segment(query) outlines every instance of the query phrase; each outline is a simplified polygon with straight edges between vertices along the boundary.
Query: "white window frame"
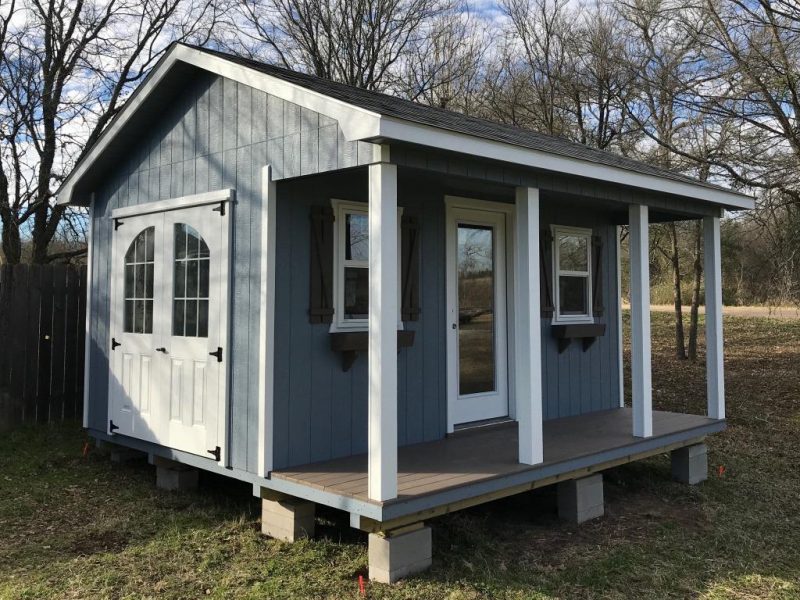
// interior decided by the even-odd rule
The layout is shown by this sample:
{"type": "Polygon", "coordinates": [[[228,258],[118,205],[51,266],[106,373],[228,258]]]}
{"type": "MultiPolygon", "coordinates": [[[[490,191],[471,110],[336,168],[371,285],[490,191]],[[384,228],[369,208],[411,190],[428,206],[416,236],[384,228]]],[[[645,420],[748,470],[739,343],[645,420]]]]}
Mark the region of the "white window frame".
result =
{"type": "MultiPolygon", "coordinates": [[[[345,331],[368,331],[368,319],[344,319],[344,306],[345,268],[348,266],[368,269],[368,261],[345,260],[346,215],[353,214],[368,216],[368,204],[364,202],[357,202],[339,199],[330,199],[334,214],[334,228],[333,243],[334,251],[333,274],[333,293],[334,315],[330,328],[330,332],[345,331]]],[[[402,263],[401,250],[402,246],[401,223],[403,208],[398,206],[398,283],[397,287],[398,301],[398,315],[402,314],[402,263]]],[[[400,316],[398,316],[398,331],[403,329],[403,324],[400,316]]]]}
{"type": "Polygon", "coordinates": [[[592,229],[555,225],[551,225],[553,240],[553,283],[552,287],[554,299],[553,323],[561,324],[578,323],[593,323],[592,268],[593,264],[592,247],[592,229]],[[585,277],[587,282],[587,314],[575,315],[562,315],[560,305],[560,279],[561,275],[566,276],[585,277]],[[586,272],[564,270],[560,270],[560,237],[573,237],[577,236],[586,238],[587,250],[587,268],[586,272]]]}

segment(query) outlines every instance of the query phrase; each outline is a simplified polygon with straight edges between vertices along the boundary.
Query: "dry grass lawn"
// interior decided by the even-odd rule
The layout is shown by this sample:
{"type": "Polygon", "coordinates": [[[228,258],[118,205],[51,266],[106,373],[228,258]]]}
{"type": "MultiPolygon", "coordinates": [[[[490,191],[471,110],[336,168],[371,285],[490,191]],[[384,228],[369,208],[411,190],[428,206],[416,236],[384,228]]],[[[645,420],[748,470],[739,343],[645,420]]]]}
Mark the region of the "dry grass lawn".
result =
{"type": "MultiPolygon", "coordinates": [[[[739,318],[726,318],[729,430],[710,439],[711,478],[696,489],[670,482],[668,457],[662,456],[606,472],[607,518],[578,527],[561,524],[556,518],[553,490],[545,489],[434,520],[434,567],[427,573],[396,586],[368,585],[369,598],[732,598],[800,598],[800,321],[739,318]]],[[[259,536],[258,505],[248,486],[204,476],[201,494],[177,495],[155,490],[153,469],[144,462],[117,467],[96,450],[81,458],[85,436],[77,425],[21,429],[0,439],[0,598],[359,598],[357,580],[367,565],[365,536],[348,528],[346,516],[333,512],[322,513],[317,540],[290,545],[259,536]]],[[[672,359],[670,314],[654,314],[654,404],[664,409],[701,412],[704,408],[704,367],[672,359]]]]}

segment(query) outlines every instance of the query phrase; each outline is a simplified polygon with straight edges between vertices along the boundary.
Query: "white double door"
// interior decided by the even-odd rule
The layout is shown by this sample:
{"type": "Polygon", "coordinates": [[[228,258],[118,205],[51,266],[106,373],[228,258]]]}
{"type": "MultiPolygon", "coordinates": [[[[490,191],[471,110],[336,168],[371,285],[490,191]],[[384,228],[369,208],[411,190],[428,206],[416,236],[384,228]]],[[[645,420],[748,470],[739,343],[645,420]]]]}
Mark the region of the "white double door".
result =
{"type": "Polygon", "coordinates": [[[506,223],[509,215],[504,210],[492,210],[491,203],[464,200],[464,204],[449,201],[447,211],[447,237],[448,391],[448,428],[451,432],[455,426],[480,421],[509,416],[507,326],[507,270],[506,223]]]}
{"type": "Polygon", "coordinates": [[[132,216],[115,216],[112,249],[110,324],[109,432],[138,438],[219,461],[224,431],[224,411],[226,391],[227,290],[229,251],[228,219],[218,205],[202,205],[189,208],[132,216]]]}

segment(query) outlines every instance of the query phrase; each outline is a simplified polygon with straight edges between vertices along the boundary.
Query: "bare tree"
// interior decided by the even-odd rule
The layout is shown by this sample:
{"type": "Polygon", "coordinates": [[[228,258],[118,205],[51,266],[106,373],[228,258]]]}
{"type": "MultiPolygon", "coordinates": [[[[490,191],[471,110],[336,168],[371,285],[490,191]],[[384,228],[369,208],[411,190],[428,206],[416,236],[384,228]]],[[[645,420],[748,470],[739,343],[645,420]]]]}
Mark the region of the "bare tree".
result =
{"type": "Polygon", "coordinates": [[[216,16],[217,5],[211,3],[191,4],[182,0],[121,0],[64,2],[60,0],[17,0],[4,22],[0,55],[0,162],[0,213],[3,225],[3,247],[8,261],[13,263],[21,261],[21,235],[23,231],[31,238],[31,261],[41,263],[63,257],[63,253],[53,256],[48,249],[62,224],[67,208],[53,204],[53,191],[86,147],[90,147],[121,107],[126,97],[158,59],[172,40],[206,41],[216,16]]]}
{"type": "Polygon", "coordinates": [[[230,23],[232,32],[222,42],[230,49],[273,61],[287,68],[309,72],[318,76],[366,89],[381,91],[393,91],[409,57],[429,38],[429,27],[434,19],[452,11],[454,6],[450,0],[243,0],[230,23]]]}

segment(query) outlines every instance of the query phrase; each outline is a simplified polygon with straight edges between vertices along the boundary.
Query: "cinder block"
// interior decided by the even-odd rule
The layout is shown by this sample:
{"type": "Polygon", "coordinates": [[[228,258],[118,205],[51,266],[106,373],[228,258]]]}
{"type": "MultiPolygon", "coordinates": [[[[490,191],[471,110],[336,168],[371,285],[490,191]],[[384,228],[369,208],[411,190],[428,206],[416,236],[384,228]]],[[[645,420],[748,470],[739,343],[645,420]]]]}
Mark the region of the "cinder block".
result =
{"type": "Polygon", "coordinates": [[[315,526],[315,503],[292,498],[278,500],[262,499],[262,534],[283,541],[293,542],[302,538],[310,538],[314,536],[315,526]]]}
{"type": "Polygon", "coordinates": [[[674,450],[671,453],[672,478],[676,481],[691,485],[696,485],[707,479],[708,469],[707,445],[703,444],[694,445],[674,450]]]}
{"type": "Polygon", "coordinates": [[[420,524],[419,528],[409,531],[406,527],[399,533],[394,535],[390,532],[379,534],[370,534],[368,540],[369,572],[369,578],[374,581],[390,584],[410,575],[423,571],[430,567],[432,563],[432,537],[431,528],[420,524]]]}
{"type": "Polygon", "coordinates": [[[558,483],[558,514],[561,519],[573,523],[579,524],[604,515],[603,477],[600,473],[586,477],[558,483]]]}
{"type": "Polygon", "coordinates": [[[156,484],[159,489],[182,492],[194,490],[198,488],[199,474],[199,470],[182,465],[174,466],[169,466],[157,465],[156,470],[156,484]]]}
{"type": "Polygon", "coordinates": [[[143,452],[136,450],[119,446],[115,446],[111,448],[110,457],[112,463],[124,463],[142,459],[146,456],[143,452]]]}

